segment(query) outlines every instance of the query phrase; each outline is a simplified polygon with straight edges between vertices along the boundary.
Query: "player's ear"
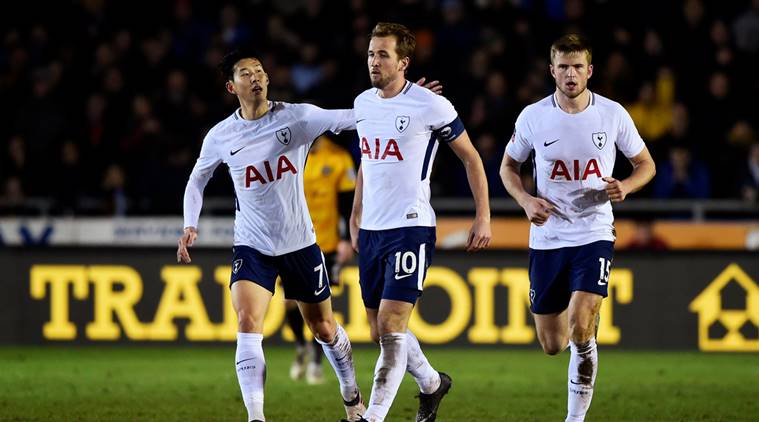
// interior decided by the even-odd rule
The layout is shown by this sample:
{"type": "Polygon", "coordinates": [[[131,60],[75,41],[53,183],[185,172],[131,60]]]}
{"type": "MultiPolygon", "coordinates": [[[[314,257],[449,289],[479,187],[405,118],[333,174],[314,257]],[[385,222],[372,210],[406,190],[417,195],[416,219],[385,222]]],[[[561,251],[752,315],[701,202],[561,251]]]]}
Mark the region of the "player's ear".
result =
{"type": "Polygon", "coordinates": [[[551,76],[555,79],[556,78],[555,71],[554,67],[552,63],[549,63],[549,67],[551,76]]]}
{"type": "Polygon", "coordinates": [[[405,57],[399,61],[399,70],[401,70],[404,72],[406,71],[410,63],[410,59],[409,57],[405,57]]]}
{"type": "Polygon", "coordinates": [[[594,65],[590,64],[588,66],[588,79],[592,76],[593,72],[593,66],[594,65]]]}
{"type": "Polygon", "coordinates": [[[226,88],[229,93],[232,94],[236,95],[236,90],[235,92],[234,86],[231,81],[228,80],[225,85],[226,88]]]}

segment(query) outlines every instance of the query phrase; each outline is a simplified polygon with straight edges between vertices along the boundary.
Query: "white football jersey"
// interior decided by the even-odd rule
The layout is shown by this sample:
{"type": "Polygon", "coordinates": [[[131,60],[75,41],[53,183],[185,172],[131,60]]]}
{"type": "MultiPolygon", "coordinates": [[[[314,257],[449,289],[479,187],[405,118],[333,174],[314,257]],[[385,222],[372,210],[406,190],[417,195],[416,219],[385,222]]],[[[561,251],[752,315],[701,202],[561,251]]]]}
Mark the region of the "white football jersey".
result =
{"type": "Polygon", "coordinates": [[[526,107],[518,117],[514,133],[506,148],[506,153],[516,161],[525,162],[533,150],[537,195],[555,205],[555,214],[551,215],[543,226],[531,225],[529,247],[535,249],[551,249],[583,245],[601,240],[615,241],[611,203],[605,191],[606,184],[601,177],[611,176],[614,168],[617,147],[628,159],[643,151],[645,145],[626,110],[618,103],[591,92],[591,103],[584,111],[574,114],[566,113],[558,106],[554,94],[526,107]]]}
{"type": "Polygon", "coordinates": [[[435,226],[435,214],[430,204],[430,185],[429,178],[439,139],[448,143],[456,138],[465,130],[452,104],[447,99],[406,80],[406,84],[399,94],[391,98],[381,98],[376,88],[369,89],[357,96],[354,102],[354,109],[361,154],[361,168],[363,179],[361,229],[381,230],[414,226],[435,226]]]}
{"type": "Polygon", "coordinates": [[[205,137],[200,154],[188,182],[184,199],[184,227],[197,226],[202,203],[202,191],[218,165],[223,162],[228,165],[236,196],[236,208],[234,234],[234,244],[249,246],[266,255],[275,256],[298,250],[315,243],[316,238],[304,195],[303,172],[308,152],[314,140],[327,131],[338,133],[343,130],[356,128],[353,110],[325,110],[309,104],[292,104],[281,102],[270,102],[270,111],[257,120],[244,120],[239,110],[212,128],[205,137]]]}

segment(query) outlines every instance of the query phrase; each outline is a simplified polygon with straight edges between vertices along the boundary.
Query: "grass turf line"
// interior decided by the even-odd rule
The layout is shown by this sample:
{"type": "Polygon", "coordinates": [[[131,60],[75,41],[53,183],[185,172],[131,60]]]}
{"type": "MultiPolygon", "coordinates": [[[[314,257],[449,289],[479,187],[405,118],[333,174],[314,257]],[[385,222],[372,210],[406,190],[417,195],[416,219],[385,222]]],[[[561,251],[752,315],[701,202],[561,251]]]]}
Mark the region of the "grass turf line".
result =
{"type": "MultiPolygon", "coordinates": [[[[52,420],[57,421],[244,421],[246,417],[234,371],[234,346],[207,347],[194,345],[162,347],[109,346],[0,347],[0,421],[52,420]]],[[[588,415],[588,421],[752,421],[759,412],[759,359],[756,354],[709,354],[693,352],[636,352],[602,349],[599,354],[600,368],[592,406],[588,415]]],[[[454,380],[453,388],[442,404],[438,421],[488,420],[505,421],[563,421],[566,405],[566,369],[569,353],[552,358],[534,350],[428,348],[424,351],[435,368],[450,373],[454,380]]],[[[337,421],[344,415],[334,374],[325,359],[326,384],[319,387],[289,380],[288,369],[294,353],[291,347],[265,347],[267,374],[265,411],[269,422],[290,420],[337,421]]],[[[388,421],[412,421],[418,404],[414,397],[418,389],[412,378],[406,376],[388,417],[388,421]]],[[[359,382],[368,401],[378,348],[365,347],[354,350],[359,382]]]]}

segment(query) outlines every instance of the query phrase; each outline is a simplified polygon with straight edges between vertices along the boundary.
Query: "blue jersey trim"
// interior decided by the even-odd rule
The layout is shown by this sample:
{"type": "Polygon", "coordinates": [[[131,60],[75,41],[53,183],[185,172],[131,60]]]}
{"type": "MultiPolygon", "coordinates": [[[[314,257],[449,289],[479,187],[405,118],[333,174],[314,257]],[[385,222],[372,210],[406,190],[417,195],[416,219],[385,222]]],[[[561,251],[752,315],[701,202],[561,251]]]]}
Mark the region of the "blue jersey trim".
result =
{"type": "Polygon", "coordinates": [[[428,146],[427,146],[423,163],[421,174],[421,180],[426,180],[428,171],[428,167],[430,163],[432,152],[437,141],[437,135],[435,131],[433,131],[428,142],[428,146]]]}
{"type": "Polygon", "coordinates": [[[439,139],[446,143],[453,141],[465,131],[464,125],[460,118],[457,116],[453,121],[449,123],[434,131],[439,139]]]}

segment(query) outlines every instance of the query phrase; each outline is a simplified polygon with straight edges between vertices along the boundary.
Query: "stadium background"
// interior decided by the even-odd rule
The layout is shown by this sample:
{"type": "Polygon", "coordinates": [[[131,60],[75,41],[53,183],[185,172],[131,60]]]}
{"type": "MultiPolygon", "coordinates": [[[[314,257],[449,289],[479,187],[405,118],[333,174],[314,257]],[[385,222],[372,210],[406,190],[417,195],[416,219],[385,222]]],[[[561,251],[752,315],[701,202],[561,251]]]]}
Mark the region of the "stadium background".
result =
{"type": "MultiPolygon", "coordinates": [[[[243,417],[231,366],[233,330],[222,281],[227,275],[233,202],[228,174],[221,168],[208,186],[195,265],[178,267],[173,262],[185,183],[207,129],[236,109],[236,98],[225,93],[216,65],[227,50],[252,46],[260,55],[271,80],[270,99],[313,103],[326,108],[347,108],[368,85],[365,65],[366,36],[377,21],[401,21],[417,33],[417,48],[408,76],[441,80],[485,163],[492,198],[495,250],[469,256],[459,249],[472,206],[462,166],[446,147],[439,150],[431,181],[440,221],[436,270],[412,323],[436,362],[458,369],[459,387],[446,419],[553,420],[562,417],[565,361],[540,356],[525,303],[527,222],[498,179],[498,167],[518,111],[554,90],[547,66],[550,42],[565,32],[582,32],[593,40],[595,72],[589,88],[624,104],[656,159],[658,174],[649,186],[615,208],[619,240],[599,337],[605,393],[600,390],[589,415],[596,420],[749,420],[757,414],[759,330],[759,156],[756,62],[759,49],[759,1],[444,0],[355,1],[121,2],[86,0],[20,4],[0,15],[0,279],[0,420],[226,420],[243,417]],[[509,406],[471,404],[493,394],[509,397],[509,406]],[[641,405],[619,405],[619,397],[634,396],[641,405]],[[193,377],[178,376],[167,366],[189,369],[193,377]],[[505,382],[480,383],[501,374],[505,382]],[[46,405],[37,405],[40,393],[48,397],[46,405]]],[[[284,377],[291,354],[276,299],[269,318],[267,411],[273,420],[300,417],[309,411],[316,420],[339,419],[328,399],[335,382],[311,390],[284,377]],[[294,393],[319,407],[283,406],[294,393]]],[[[376,352],[367,340],[355,294],[355,266],[344,269],[345,287],[335,292],[336,308],[357,345],[359,378],[367,389],[376,352]]],[[[391,420],[413,414],[413,402],[401,395],[391,420]]],[[[357,156],[353,132],[336,137],[357,156]]],[[[614,176],[625,177],[630,167],[621,155],[614,176]]],[[[524,183],[531,183],[531,168],[524,166],[524,183]]],[[[406,382],[401,393],[411,397],[413,388],[406,382]]]]}

